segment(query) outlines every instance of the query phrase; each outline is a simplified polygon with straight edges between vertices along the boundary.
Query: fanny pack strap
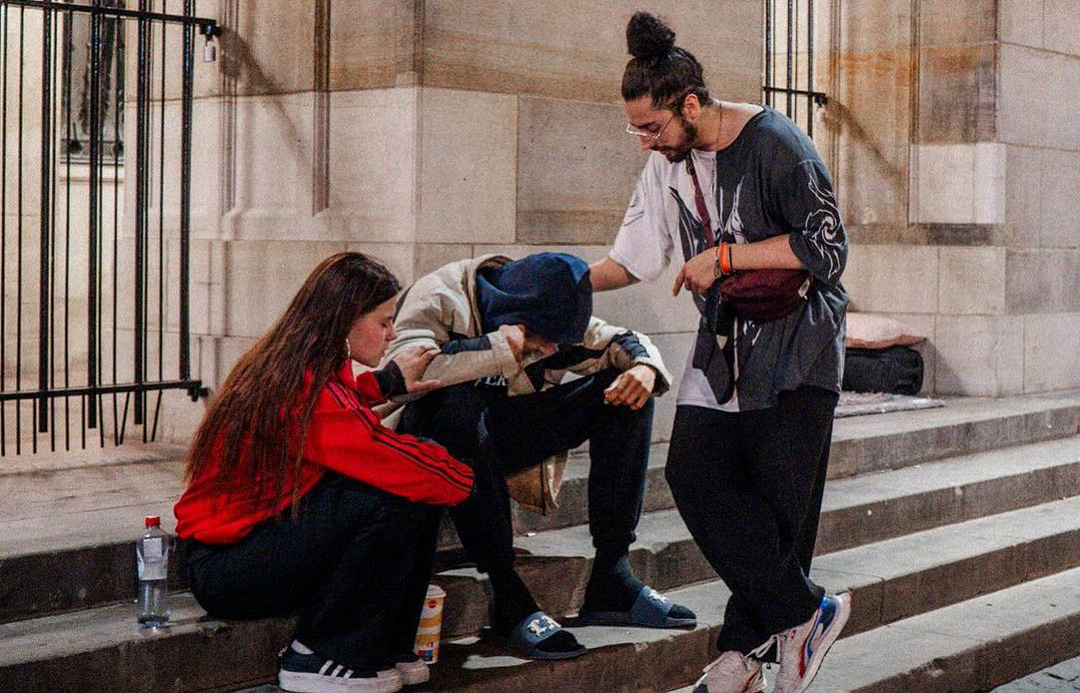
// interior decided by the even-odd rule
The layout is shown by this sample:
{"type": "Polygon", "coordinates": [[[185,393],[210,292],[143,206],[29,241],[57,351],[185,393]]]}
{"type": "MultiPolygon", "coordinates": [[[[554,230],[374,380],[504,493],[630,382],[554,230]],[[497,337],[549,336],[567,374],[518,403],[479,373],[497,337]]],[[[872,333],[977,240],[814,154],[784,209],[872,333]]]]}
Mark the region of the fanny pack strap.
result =
{"type": "Polygon", "coordinates": [[[708,246],[715,246],[717,242],[717,238],[715,233],[712,228],[712,223],[698,179],[691,159],[689,156],[686,161],[687,165],[687,169],[693,183],[695,192],[695,204],[703,225],[703,228],[708,246]]]}

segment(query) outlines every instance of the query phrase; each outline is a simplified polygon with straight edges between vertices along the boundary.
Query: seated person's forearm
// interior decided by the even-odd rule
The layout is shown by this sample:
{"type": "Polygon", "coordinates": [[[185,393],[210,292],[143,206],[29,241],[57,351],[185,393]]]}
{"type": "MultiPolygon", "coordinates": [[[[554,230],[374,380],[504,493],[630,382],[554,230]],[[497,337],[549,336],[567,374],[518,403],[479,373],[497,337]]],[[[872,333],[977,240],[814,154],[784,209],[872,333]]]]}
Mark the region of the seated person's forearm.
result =
{"type": "Polygon", "coordinates": [[[504,336],[496,331],[476,338],[452,340],[441,345],[441,353],[432,360],[424,374],[424,378],[437,378],[446,386],[483,378],[507,374],[516,370],[517,366],[516,360],[504,336]]]}

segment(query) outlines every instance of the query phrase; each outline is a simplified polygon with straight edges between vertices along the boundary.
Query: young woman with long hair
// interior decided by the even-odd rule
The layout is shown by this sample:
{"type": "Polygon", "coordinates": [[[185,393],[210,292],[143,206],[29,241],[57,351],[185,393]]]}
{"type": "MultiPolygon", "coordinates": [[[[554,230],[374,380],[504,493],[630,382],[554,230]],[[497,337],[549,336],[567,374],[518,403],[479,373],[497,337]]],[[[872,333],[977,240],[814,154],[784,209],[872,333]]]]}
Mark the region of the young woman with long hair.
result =
{"type": "Polygon", "coordinates": [[[438,387],[439,382],[418,380],[437,349],[417,349],[393,359],[385,368],[354,374],[353,361],[374,370],[394,337],[393,316],[400,283],[382,264],[360,253],[346,252],[327,258],[311,273],[282,316],[237,363],[211,403],[187,456],[187,489],[176,505],[177,533],[187,544],[187,568],[195,598],[212,615],[225,618],[259,618],[301,611],[294,639],[281,655],[278,684],[287,691],[391,691],[428,680],[428,668],[412,654],[412,646],[432,563],[438,506],[455,505],[469,496],[473,471],[437,444],[387,430],[370,407],[393,395],[438,387]]]}

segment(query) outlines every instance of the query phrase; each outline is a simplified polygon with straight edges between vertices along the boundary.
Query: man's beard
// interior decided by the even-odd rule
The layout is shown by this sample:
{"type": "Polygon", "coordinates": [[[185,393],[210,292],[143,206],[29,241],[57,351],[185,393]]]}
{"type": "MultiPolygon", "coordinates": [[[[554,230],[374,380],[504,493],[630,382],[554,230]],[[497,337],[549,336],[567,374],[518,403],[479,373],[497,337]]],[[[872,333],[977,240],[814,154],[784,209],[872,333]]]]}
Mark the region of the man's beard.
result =
{"type": "Polygon", "coordinates": [[[680,115],[677,115],[683,130],[683,134],[678,143],[672,146],[662,148],[662,152],[669,162],[678,163],[688,158],[698,138],[698,128],[694,124],[687,121],[680,115]]]}

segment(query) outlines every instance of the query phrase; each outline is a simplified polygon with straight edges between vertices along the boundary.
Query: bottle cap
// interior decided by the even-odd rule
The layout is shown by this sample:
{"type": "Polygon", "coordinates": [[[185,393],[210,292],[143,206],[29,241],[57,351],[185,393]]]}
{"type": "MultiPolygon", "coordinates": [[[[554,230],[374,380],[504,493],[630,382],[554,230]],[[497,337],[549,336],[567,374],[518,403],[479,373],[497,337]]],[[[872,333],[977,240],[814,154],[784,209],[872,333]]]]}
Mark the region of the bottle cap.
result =
{"type": "Polygon", "coordinates": [[[145,516],[145,526],[148,527],[156,526],[160,526],[160,517],[155,515],[145,516]]]}

